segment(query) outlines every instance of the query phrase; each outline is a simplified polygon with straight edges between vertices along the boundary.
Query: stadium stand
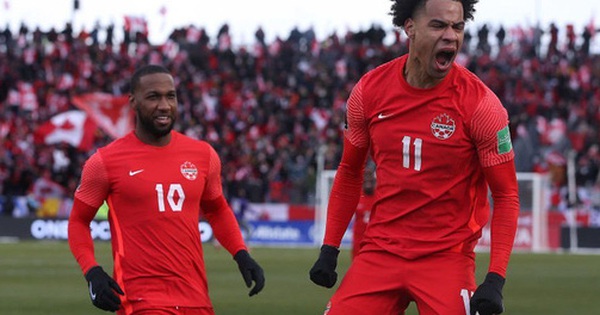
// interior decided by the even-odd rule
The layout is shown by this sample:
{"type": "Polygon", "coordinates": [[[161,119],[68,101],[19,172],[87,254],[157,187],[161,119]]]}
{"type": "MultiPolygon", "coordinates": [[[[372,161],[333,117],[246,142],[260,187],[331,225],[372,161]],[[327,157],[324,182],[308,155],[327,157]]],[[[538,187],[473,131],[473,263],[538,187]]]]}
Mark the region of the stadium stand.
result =
{"type": "MultiPolygon", "coordinates": [[[[68,204],[55,213],[44,213],[42,205],[53,198],[70,198],[77,185],[83,163],[93,150],[113,140],[106,130],[96,129],[91,149],[82,149],[66,143],[48,144],[34,140],[36,131],[53,116],[74,109],[73,97],[87,93],[103,92],[116,96],[127,96],[128,78],[137,65],[144,63],[163,63],[179,78],[180,116],[176,128],[184,133],[210,142],[222,157],[225,192],[231,199],[243,194],[251,202],[280,202],[294,204],[314,204],[318,147],[325,147],[325,169],[335,169],[340,159],[345,102],[354,84],[363,73],[407,51],[406,39],[398,30],[386,31],[374,26],[366,30],[318,39],[311,30],[293,30],[288,37],[266,42],[263,30],[257,29],[253,45],[237,46],[225,24],[213,38],[201,28],[193,26],[174,30],[168,40],[160,45],[150,45],[146,29],[123,29],[123,41],[114,41],[114,27],[97,25],[90,31],[82,31],[77,35],[68,23],[63,30],[31,30],[24,24],[15,34],[8,28],[0,30],[0,187],[1,215],[20,217],[68,216],[68,204]]],[[[467,31],[464,48],[457,61],[473,71],[494,90],[509,111],[518,172],[548,172],[552,179],[552,208],[559,209],[575,204],[600,210],[599,148],[600,130],[600,55],[589,50],[598,30],[587,28],[577,35],[572,26],[562,30],[551,24],[548,28],[494,27],[485,26],[467,31]],[[568,176],[576,178],[576,191],[567,188],[568,176]],[[571,160],[575,171],[567,172],[571,160]]]]}

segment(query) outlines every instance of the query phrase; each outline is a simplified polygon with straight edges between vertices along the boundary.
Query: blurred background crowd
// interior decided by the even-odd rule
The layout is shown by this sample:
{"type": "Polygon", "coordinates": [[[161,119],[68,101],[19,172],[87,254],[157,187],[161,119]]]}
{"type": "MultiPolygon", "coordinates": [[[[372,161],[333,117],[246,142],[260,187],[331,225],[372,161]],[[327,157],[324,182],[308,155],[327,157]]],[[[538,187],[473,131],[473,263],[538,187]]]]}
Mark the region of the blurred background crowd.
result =
{"type": "MultiPolygon", "coordinates": [[[[102,129],[96,129],[92,150],[83,150],[65,143],[47,144],[33,141],[36,130],[55,115],[75,108],[71,98],[85,93],[102,92],[117,96],[127,95],[129,78],[137,65],[158,62],[171,70],[177,81],[180,106],[176,129],[192,137],[205,140],[212,144],[222,159],[223,182],[226,196],[256,202],[314,204],[317,168],[335,169],[340,160],[346,101],[353,86],[366,71],[407,52],[406,37],[398,30],[385,30],[378,26],[319,39],[311,29],[295,29],[286,37],[267,42],[263,31],[258,28],[252,45],[237,45],[226,24],[215,34],[208,34],[201,27],[193,26],[173,30],[168,40],[159,45],[150,45],[146,28],[127,25],[121,30],[99,25],[76,35],[68,23],[62,30],[43,31],[23,25],[15,33],[8,28],[0,29],[0,215],[22,216],[44,216],[37,210],[47,198],[71,198],[78,183],[83,163],[95,150],[114,139],[102,129]],[[115,41],[115,32],[123,32],[123,40],[115,41]]],[[[571,25],[561,30],[552,24],[533,27],[480,26],[467,29],[463,49],[456,61],[476,73],[498,96],[508,110],[518,171],[550,174],[551,208],[561,210],[569,207],[600,208],[600,55],[590,50],[599,30],[592,27],[576,30],[571,25]]]]}

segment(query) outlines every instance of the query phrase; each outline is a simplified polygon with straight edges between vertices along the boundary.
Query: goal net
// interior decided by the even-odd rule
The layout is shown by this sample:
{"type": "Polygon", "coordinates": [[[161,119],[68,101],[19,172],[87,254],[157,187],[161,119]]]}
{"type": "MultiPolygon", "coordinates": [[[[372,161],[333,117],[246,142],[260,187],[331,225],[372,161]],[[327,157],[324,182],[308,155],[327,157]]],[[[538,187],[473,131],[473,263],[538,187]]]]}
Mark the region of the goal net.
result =
{"type": "MultiPolygon", "coordinates": [[[[548,235],[547,176],[536,173],[518,173],[517,176],[519,188],[520,206],[519,222],[515,239],[514,249],[519,251],[540,252],[548,251],[548,235]]],[[[317,246],[321,244],[324,236],[326,218],[327,214],[327,206],[336,171],[334,170],[321,170],[317,175],[316,192],[315,219],[314,240],[317,246]]],[[[482,237],[476,249],[482,251],[489,250],[490,242],[490,230],[489,225],[484,228],[482,237]]],[[[352,233],[346,233],[350,238],[352,233]]]]}

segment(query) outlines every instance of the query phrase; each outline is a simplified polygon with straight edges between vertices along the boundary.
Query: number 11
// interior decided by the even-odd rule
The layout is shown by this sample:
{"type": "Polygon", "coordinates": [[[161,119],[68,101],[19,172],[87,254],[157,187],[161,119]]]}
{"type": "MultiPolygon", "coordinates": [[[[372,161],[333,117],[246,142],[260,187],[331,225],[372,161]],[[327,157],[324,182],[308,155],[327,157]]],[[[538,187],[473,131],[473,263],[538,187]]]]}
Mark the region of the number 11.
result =
{"type": "MultiPolygon", "coordinates": [[[[411,161],[410,154],[411,140],[413,139],[409,136],[404,136],[402,141],[403,145],[403,167],[409,169],[411,161]]],[[[414,167],[414,171],[421,171],[421,161],[422,139],[418,138],[415,138],[413,143],[414,149],[414,160],[415,158],[414,167]]]]}

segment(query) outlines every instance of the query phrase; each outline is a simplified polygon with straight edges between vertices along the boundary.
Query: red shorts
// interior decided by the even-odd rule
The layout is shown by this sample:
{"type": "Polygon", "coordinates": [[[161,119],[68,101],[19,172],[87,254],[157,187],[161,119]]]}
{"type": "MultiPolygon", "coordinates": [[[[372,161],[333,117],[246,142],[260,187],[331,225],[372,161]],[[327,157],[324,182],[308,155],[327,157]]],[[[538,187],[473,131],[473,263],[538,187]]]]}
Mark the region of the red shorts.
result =
{"type": "Polygon", "coordinates": [[[476,288],[475,275],[475,262],[473,257],[460,253],[449,252],[439,253],[414,260],[407,260],[387,252],[367,250],[356,256],[337,290],[332,297],[324,314],[329,315],[365,315],[369,314],[388,315],[403,315],[410,302],[415,302],[420,315],[469,315],[469,299],[476,288]]]}
{"type": "Polygon", "coordinates": [[[188,307],[166,306],[158,306],[138,305],[130,305],[125,311],[123,308],[116,313],[119,315],[215,315],[213,308],[209,307],[188,307]]]}

